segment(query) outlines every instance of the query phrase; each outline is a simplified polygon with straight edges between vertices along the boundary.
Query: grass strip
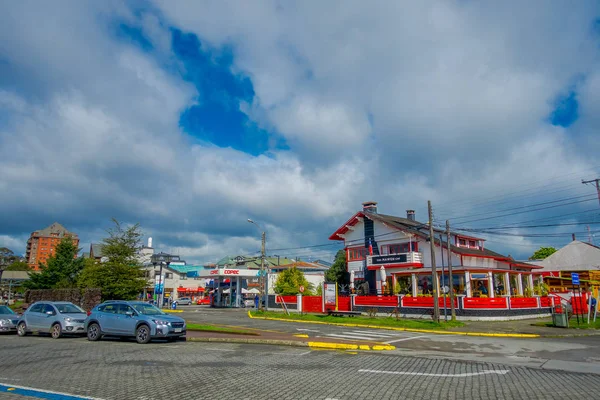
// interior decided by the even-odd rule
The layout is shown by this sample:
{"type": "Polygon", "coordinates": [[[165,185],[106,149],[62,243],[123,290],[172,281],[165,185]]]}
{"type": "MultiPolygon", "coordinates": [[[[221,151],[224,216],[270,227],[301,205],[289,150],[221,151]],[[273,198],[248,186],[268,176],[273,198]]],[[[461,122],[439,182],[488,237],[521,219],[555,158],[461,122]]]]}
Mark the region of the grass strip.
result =
{"type": "Polygon", "coordinates": [[[223,326],[206,325],[202,324],[197,324],[191,323],[193,324],[187,324],[187,331],[199,331],[220,333],[229,334],[247,335],[256,336],[260,336],[260,333],[239,329],[231,328],[223,326]]]}
{"type": "Polygon", "coordinates": [[[446,330],[450,328],[464,326],[463,322],[457,321],[452,321],[436,323],[434,321],[406,319],[391,317],[339,317],[326,315],[308,314],[297,314],[293,313],[289,315],[280,312],[264,311],[251,311],[252,316],[274,318],[286,320],[316,321],[326,323],[346,323],[360,325],[366,325],[415,329],[446,330]]]}

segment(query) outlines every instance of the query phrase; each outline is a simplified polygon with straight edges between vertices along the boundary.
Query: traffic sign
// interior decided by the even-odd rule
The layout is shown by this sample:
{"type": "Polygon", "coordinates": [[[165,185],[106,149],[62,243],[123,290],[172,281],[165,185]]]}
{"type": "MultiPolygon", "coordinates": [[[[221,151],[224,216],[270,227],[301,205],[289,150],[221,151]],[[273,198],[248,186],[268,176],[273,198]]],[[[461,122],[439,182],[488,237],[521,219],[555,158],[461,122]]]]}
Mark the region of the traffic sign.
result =
{"type": "Polygon", "coordinates": [[[304,286],[300,286],[299,289],[300,292],[303,293],[305,289],[304,286]]]}
{"type": "Polygon", "coordinates": [[[574,285],[580,285],[579,274],[577,273],[571,273],[572,283],[574,285]]]}

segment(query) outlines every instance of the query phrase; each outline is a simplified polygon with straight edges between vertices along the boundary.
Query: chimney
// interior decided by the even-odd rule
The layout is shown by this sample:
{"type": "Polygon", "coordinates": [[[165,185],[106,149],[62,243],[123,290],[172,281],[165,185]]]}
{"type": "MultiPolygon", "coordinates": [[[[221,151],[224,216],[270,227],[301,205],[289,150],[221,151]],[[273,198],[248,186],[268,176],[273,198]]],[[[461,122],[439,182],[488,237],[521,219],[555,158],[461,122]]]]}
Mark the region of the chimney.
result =
{"type": "Polygon", "coordinates": [[[152,248],[152,237],[149,237],[148,240],[148,247],[151,248],[152,248]]]}
{"type": "Polygon", "coordinates": [[[377,213],[377,202],[373,201],[362,202],[364,212],[377,213]]]}
{"type": "Polygon", "coordinates": [[[574,233],[572,235],[572,240],[575,241],[576,239],[576,237],[574,233]]]}
{"type": "Polygon", "coordinates": [[[415,211],[413,210],[406,210],[407,215],[407,219],[413,221],[415,221],[415,211]]]}

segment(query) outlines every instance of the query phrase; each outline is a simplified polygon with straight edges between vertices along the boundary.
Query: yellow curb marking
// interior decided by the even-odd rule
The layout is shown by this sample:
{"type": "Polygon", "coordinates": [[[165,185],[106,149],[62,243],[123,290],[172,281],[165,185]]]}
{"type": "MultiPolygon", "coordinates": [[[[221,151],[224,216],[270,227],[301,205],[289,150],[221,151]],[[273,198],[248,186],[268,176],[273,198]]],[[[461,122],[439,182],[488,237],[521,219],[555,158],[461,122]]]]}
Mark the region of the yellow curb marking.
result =
{"type": "Polygon", "coordinates": [[[7,389],[9,391],[13,391],[17,389],[12,387],[7,389]]]}
{"type": "Polygon", "coordinates": [[[165,309],[161,311],[163,311],[169,313],[181,313],[184,311],[182,310],[167,310],[165,309]]]}
{"type": "Polygon", "coordinates": [[[439,334],[469,336],[492,337],[528,338],[539,338],[540,334],[509,334],[495,333],[473,332],[438,331],[438,330],[421,329],[413,328],[390,327],[375,325],[367,325],[343,323],[330,322],[303,320],[297,320],[280,318],[268,317],[251,316],[249,310],[248,312],[249,317],[253,319],[258,319],[300,323],[319,324],[340,326],[349,327],[390,330],[412,332],[439,334]]]}
{"type": "Polygon", "coordinates": [[[301,338],[307,338],[310,336],[306,334],[294,334],[293,336],[301,338]]]}

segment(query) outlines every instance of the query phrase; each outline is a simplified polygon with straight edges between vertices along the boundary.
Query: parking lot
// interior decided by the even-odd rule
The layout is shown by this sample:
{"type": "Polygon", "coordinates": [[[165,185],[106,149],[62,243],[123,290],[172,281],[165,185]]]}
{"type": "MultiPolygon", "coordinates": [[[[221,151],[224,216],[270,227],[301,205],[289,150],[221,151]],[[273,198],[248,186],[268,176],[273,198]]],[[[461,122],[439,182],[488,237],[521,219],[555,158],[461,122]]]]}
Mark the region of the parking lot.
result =
{"type": "Polygon", "coordinates": [[[156,341],[144,346],[133,341],[109,340],[90,342],[83,338],[68,338],[52,339],[48,337],[1,335],[0,340],[0,398],[23,399],[17,392],[18,387],[70,394],[71,398],[122,399],[206,398],[215,399],[346,399],[422,398],[424,388],[428,388],[430,398],[489,399],[573,398],[578,397],[594,398],[600,387],[600,376],[481,363],[393,356],[371,353],[316,351],[300,348],[261,345],[182,342],[170,343],[156,341]]]}

